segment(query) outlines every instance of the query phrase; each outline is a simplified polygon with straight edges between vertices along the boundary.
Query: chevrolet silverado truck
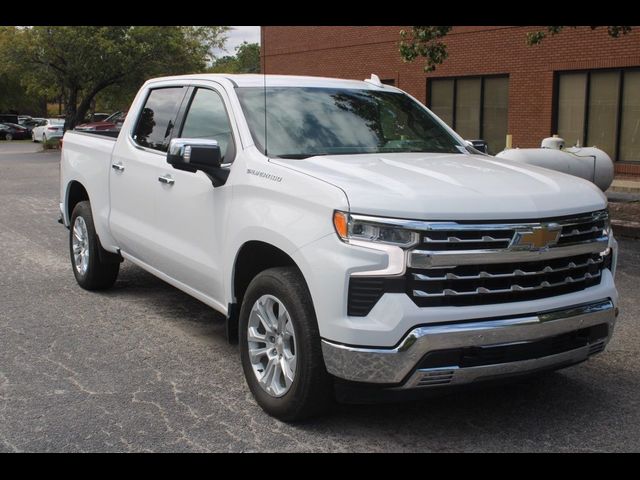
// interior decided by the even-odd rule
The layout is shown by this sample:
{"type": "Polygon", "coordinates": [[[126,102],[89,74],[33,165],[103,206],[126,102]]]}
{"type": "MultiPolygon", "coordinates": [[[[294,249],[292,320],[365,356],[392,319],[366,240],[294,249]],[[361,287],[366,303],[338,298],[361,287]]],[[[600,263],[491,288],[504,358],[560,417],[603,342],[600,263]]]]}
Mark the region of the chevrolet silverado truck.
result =
{"type": "Polygon", "coordinates": [[[70,261],[78,284],[89,291],[113,286],[123,260],[129,261],[224,314],[229,340],[238,342],[246,382],[259,405],[269,414],[289,422],[322,413],[344,390],[389,393],[443,391],[449,387],[567,367],[603,351],[614,330],[618,300],[614,279],[618,247],[610,228],[606,198],[594,184],[574,176],[481,154],[412,96],[372,78],[364,81],[294,76],[202,74],[151,79],[140,89],[119,132],[66,132],[63,143],[60,194],[61,221],[69,230],[70,261]]]}

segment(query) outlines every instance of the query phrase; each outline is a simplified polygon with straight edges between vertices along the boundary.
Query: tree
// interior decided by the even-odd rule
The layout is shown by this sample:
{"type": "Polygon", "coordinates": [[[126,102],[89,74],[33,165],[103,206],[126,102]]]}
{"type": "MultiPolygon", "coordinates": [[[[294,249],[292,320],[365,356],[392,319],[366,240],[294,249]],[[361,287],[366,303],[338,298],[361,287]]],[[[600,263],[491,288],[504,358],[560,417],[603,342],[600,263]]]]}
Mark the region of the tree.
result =
{"type": "Polygon", "coordinates": [[[236,53],[235,56],[225,56],[215,60],[213,64],[208,71],[212,73],[260,73],[260,47],[258,43],[249,43],[245,41],[240,45],[235,48],[236,53]]]}
{"type": "MultiPolygon", "coordinates": [[[[420,57],[424,57],[426,60],[424,68],[424,72],[430,72],[435,70],[438,65],[442,64],[448,56],[446,44],[442,40],[451,30],[452,26],[413,26],[411,32],[401,30],[400,33],[401,40],[399,49],[401,57],[405,62],[411,62],[420,57]]],[[[548,26],[546,31],[542,31],[528,32],[526,40],[529,45],[535,45],[540,43],[549,35],[553,35],[557,34],[565,28],[564,26],[548,26]]],[[[631,31],[631,26],[607,26],[607,32],[612,37],[617,38],[622,35],[625,35],[631,31]]],[[[600,27],[597,26],[591,26],[592,31],[600,27]]],[[[577,26],[572,26],[572,28],[577,28],[577,26]]]]}
{"type": "Polygon", "coordinates": [[[202,71],[210,60],[210,49],[223,47],[228,26],[201,26],[195,27],[167,26],[35,26],[13,29],[11,42],[5,42],[5,55],[13,70],[20,73],[23,82],[30,91],[57,96],[62,91],[66,100],[65,128],[70,129],[83,120],[94,98],[100,93],[111,87],[113,95],[114,87],[136,88],[147,79],[155,76],[181,74],[202,71]]]}

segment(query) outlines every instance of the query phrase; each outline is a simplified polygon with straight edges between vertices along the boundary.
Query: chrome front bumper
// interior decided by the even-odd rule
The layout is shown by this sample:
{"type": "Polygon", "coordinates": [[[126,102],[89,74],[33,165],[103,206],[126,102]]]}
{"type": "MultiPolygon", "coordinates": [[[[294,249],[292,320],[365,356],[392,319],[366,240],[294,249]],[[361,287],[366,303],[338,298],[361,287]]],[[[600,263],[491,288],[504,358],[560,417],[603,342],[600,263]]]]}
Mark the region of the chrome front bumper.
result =
{"type": "Polygon", "coordinates": [[[383,385],[400,389],[462,384],[507,375],[513,375],[564,366],[577,363],[602,350],[611,336],[615,324],[616,310],[612,301],[607,299],[596,302],[524,317],[452,323],[418,327],[409,332],[395,348],[374,348],[347,346],[323,340],[322,346],[325,363],[329,373],[346,380],[383,385]],[[462,368],[455,365],[432,368],[417,368],[424,356],[430,352],[459,348],[499,346],[528,343],[590,327],[607,323],[607,336],[575,349],[551,355],[510,362],[462,368]]]}

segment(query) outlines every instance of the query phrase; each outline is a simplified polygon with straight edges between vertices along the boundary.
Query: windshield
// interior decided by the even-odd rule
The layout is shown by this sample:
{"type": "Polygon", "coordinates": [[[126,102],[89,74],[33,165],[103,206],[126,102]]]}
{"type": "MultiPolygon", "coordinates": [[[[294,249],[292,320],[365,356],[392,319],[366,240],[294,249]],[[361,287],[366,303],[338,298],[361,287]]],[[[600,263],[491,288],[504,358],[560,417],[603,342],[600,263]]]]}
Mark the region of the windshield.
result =
{"type": "Polygon", "coordinates": [[[265,101],[265,89],[261,87],[236,88],[236,91],[256,145],[264,154],[266,145],[268,156],[286,158],[304,158],[317,155],[404,152],[460,153],[464,147],[431,115],[419,104],[403,93],[355,89],[293,87],[267,87],[265,101]],[[267,111],[267,137],[265,143],[265,103],[267,111]]]}
{"type": "Polygon", "coordinates": [[[64,125],[65,121],[64,119],[49,119],[49,124],[54,125],[64,125]]]}

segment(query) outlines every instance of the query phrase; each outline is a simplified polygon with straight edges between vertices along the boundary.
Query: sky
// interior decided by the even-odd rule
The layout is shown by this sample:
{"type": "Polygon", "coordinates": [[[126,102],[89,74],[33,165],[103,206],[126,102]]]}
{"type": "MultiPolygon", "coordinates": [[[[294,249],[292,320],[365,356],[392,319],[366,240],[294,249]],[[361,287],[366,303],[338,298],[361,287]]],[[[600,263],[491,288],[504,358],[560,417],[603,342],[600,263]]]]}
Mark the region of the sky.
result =
{"type": "Polygon", "coordinates": [[[260,26],[231,26],[231,30],[227,34],[228,38],[226,44],[226,51],[218,49],[214,50],[214,55],[220,57],[226,55],[235,55],[235,47],[239,45],[244,41],[251,43],[260,43],[260,26]]]}

